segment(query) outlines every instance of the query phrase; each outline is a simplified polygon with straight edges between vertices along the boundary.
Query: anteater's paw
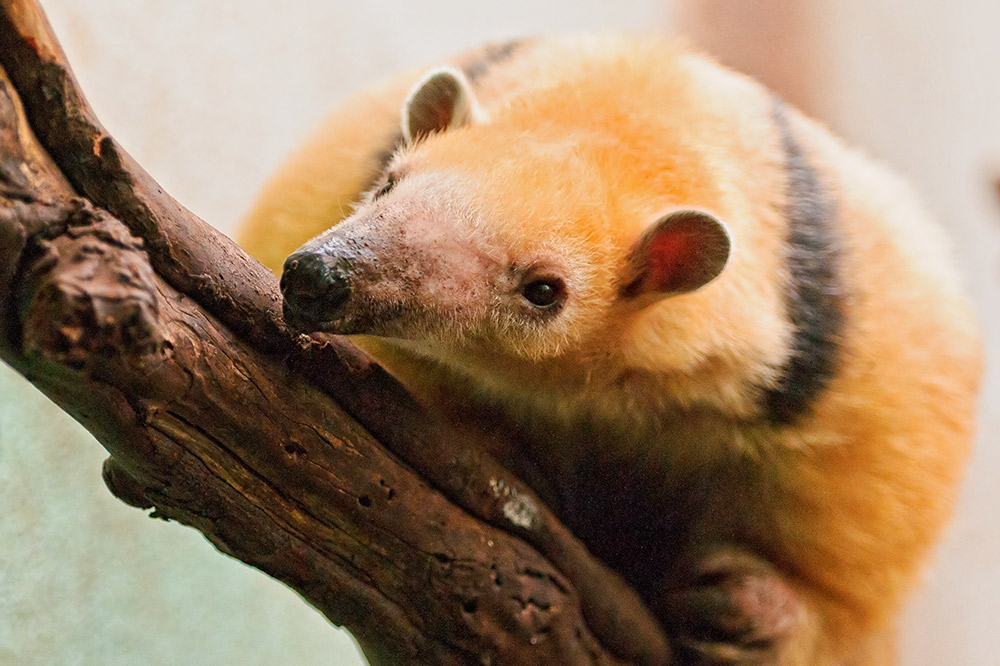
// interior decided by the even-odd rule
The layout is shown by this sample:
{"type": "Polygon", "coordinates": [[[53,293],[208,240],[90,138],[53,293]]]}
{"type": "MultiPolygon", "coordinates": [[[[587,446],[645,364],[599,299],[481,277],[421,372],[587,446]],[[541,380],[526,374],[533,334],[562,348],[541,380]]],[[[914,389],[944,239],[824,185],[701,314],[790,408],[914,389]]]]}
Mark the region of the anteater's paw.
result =
{"type": "Polygon", "coordinates": [[[702,665],[763,664],[773,663],[783,644],[790,639],[805,617],[804,606],[798,593],[770,564],[750,554],[734,549],[721,549],[691,560],[674,572],[669,587],[657,606],[677,649],[680,664],[702,665]]]}

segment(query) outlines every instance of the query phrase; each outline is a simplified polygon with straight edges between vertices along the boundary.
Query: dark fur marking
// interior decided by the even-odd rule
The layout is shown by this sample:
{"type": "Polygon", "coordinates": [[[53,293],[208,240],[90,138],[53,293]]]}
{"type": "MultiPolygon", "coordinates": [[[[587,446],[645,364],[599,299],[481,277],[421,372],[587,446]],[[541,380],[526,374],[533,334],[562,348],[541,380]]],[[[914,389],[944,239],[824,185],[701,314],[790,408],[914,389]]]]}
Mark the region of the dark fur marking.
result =
{"type": "Polygon", "coordinates": [[[524,44],[526,40],[510,40],[510,41],[494,44],[489,44],[484,47],[481,55],[477,58],[464,66],[462,70],[469,82],[473,84],[495,65],[508,59],[524,44]]]}
{"type": "Polygon", "coordinates": [[[789,226],[787,245],[788,282],[785,289],[787,314],[794,328],[790,350],[777,385],[764,391],[764,405],[768,418],[775,423],[788,424],[807,412],[813,402],[833,377],[839,349],[838,338],[843,328],[842,289],[838,274],[839,252],[834,226],[835,210],[831,198],[820,182],[818,173],[805,156],[792,130],[782,101],[775,104],[774,117],[785,151],[785,167],[787,175],[786,214],[789,226]]]}
{"type": "Polygon", "coordinates": [[[368,186],[365,190],[369,189],[379,180],[398,149],[403,145],[404,139],[401,130],[397,130],[386,143],[384,148],[375,154],[375,165],[376,169],[372,179],[368,186]]]}

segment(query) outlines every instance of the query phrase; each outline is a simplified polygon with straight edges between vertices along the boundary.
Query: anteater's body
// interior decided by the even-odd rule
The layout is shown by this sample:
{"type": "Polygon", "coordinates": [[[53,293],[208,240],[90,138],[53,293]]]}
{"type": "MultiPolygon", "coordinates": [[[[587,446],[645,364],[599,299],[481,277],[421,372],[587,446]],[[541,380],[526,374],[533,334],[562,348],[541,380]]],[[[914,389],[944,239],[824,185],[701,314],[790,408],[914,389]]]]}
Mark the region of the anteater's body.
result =
{"type": "Polygon", "coordinates": [[[288,317],[301,328],[351,334],[430,405],[460,419],[517,432],[526,445],[517,451],[499,451],[542,493],[594,551],[626,575],[670,628],[677,626],[687,655],[728,654],[786,664],[890,664],[893,619],[950,512],[969,443],[980,368],[978,331],[938,230],[901,182],[748,79],[668,44],[618,39],[552,39],[493,47],[457,58],[449,69],[412,73],[354,99],[334,115],[274,179],[245,225],[243,243],[274,269],[302,242],[352,216],[305,246],[287,264],[284,284],[288,317]],[[691,631],[691,607],[717,593],[729,601],[717,622],[691,631]]]}

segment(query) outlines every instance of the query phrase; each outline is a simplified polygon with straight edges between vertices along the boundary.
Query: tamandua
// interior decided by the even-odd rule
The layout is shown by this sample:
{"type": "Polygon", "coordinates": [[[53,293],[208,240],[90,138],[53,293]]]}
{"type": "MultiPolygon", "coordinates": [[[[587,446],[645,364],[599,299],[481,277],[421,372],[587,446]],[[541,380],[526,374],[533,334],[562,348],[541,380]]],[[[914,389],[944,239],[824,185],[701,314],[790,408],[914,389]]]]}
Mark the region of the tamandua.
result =
{"type": "Polygon", "coordinates": [[[430,70],[410,72],[359,95],[335,112],[275,176],[244,223],[241,243],[282,276],[286,319],[299,330],[350,334],[425,402],[455,420],[475,420],[519,434],[523,448],[497,453],[519,470],[591,549],[634,584],[680,647],[680,663],[759,663],[857,666],[894,663],[894,619],[950,512],[970,442],[981,364],[979,332],[939,231],[902,182],[755,83],[675,44],[654,39],[564,37],[491,45],[430,70]]]}

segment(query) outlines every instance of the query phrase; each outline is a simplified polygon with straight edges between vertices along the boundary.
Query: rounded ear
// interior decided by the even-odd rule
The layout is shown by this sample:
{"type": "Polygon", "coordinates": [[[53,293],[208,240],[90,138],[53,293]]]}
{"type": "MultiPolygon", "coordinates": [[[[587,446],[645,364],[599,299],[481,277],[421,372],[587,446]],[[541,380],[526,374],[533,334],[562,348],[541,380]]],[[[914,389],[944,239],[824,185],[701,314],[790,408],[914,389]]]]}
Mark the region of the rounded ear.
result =
{"type": "Polygon", "coordinates": [[[483,114],[473,91],[465,76],[459,71],[450,67],[440,67],[430,71],[412,89],[403,107],[402,116],[402,131],[405,141],[411,142],[435,132],[444,131],[451,127],[458,127],[471,124],[481,119],[483,114]]]}
{"type": "Polygon", "coordinates": [[[695,210],[682,210],[665,215],[652,225],[633,246],[628,253],[621,295],[629,299],[643,295],[664,296],[691,292],[707,284],[720,274],[726,265],[730,254],[731,242],[728,231],[723,223],[708,213],[695,210]]]}

